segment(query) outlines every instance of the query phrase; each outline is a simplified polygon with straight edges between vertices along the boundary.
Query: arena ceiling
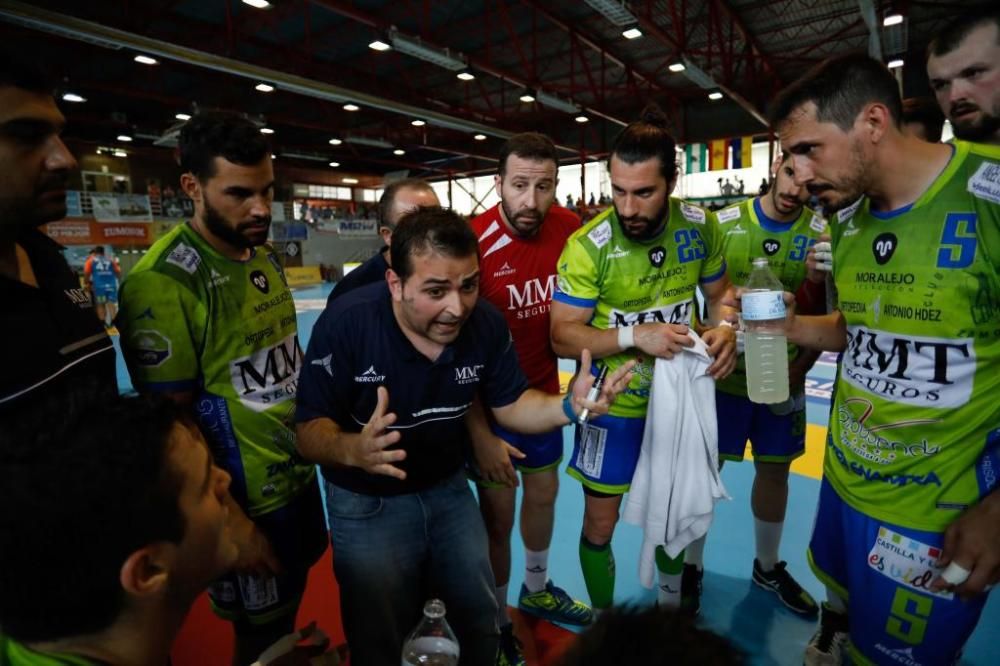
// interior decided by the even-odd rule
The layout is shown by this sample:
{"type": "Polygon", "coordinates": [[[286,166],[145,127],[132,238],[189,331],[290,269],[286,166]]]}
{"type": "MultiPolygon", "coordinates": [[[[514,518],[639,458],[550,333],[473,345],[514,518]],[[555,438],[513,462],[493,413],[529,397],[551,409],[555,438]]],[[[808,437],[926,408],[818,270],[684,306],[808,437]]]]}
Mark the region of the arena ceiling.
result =
{"type": "Polygon", "coordinates": [[[344,172],[379,175],[400,170],[431,178],[491,171],[500,142],[512,133],[533,129],[549,134],[565,152],[565,163],[603,156],[615,134],[651,100],[663,107],[680,142],[768,132],[763,122],[769,99],[812,65],[831,55],[876,49],[886,61],[902,58],[901,78],[906,96],[927,93],[923,53],[930,36],[968,3],[866,0],[651,0],[622,3],[611,0],[367,0],[272,0],[265,10],[238,0],[41,0],[31,4],[0,0],[0,38],[9,47],[30,50],[64,79],[64,89],[87,100],[65,104],[70,139],[115,147],[119,135],[133,136],[130,150],[166,150],[179,122],[175,116],[205,107],[242,110],[271,130],[276,154],[301,166],[323,168],[335,161],[344,172]],[[884,27],[883,19],[894,12],[903,15],[903,22],[884,27]],[[145,65],[133,60],[138,54],[153,57],[159,64],[145,65]],[[642,35],[628,40],[622,32],[635,27],[642,35]],[[391,48],[379,51],[369,46],[378,40],[391,48]],[[274,87],[269,93],[255,89],[260,82],[274,87]]]}

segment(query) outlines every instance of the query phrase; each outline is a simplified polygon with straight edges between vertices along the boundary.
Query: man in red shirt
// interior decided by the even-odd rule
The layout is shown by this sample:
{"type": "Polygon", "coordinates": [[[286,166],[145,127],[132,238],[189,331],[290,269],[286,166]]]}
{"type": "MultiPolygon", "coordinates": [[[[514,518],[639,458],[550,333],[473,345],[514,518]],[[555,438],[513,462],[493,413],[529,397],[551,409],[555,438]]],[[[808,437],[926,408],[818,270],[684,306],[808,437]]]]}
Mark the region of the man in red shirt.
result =
{"type": "MultiPolygon", "coordinates": [[[[581,225],[578,216],[555,203],[558,159],[553,141],[538,133],[523,133],[510,138],[501,151],[495,183],[501,202],[470,222],[480,242],[480,295],[498,308],[506,318],[521,365],[531,387],[555,394],[560,392],[557,359],[549,343],[549,314],[555,283],[557,262],[567,237],[581,225]]],[[[510,537],[514,520],[517,467],[524,483],[520,523],[526,556],[525,582],[518,597],[520,610],[557,622],[582,625],[590,623],[592,611],[547,579],[548,551],[552,535],[559,464],[563,456],[563,435],[560,429],[536,436],[512,433],[485,419],[469,419],[476,461],[481,509],[490,539],[490,557],[496,583],[501,643],[497,664],[524,664],[518,641],[514,637],[506,607],[510,565],[510,537]]]]}

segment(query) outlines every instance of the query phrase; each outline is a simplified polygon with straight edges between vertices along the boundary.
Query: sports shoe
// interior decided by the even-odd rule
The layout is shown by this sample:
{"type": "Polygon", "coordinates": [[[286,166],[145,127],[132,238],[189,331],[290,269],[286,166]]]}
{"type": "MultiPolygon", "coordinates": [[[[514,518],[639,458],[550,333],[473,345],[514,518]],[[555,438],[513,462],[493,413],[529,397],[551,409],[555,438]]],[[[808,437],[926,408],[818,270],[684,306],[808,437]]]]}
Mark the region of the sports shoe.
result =
{"type": "Polygon", "coordinates": [[[702,581],[704,573],[703,570],[699,570],[697,566],[693,564],[684,564],[683,568],[681,584],[681,594],[680,611],[693,616],[697,616],[700,612],[700,599],[702,592],[702,581]]]}
{"type": "Polygon", "coordinates": [[[755,584],[774,593],[786,607],[798,614],[809,616],[815,616],[819,610],[818,605],[808,592],[803,589],[786,570],[786,562],[779,561],[771,572],[763,572],[759,560],[754,558],[752,579],[755,584]]]}
{"type": "Polygon", "coordinates": [[[526,662],[523,656],[521,642],[513,633],[513,624],[508,624],[500,629],[500,638],[496,660],[496,666],[526,666],[526,662]]]}
{"type": "Polygon", "coordinates": [[[593,614],[591,608],[582,602],[574,600],[563,590],[555,586],[550,579],[544,589],[533,593],[529,592],[523,583],[521,587],[518,604],[519,609],[533,615],[550,621],[579,626],[584,626],[590,624],[593,614]]]}
{"type": "Polygon", "coordinates": [[[825,601],[822,606],[819,626],[807,645],[803,662],[804,666],[841,666],[848,636],[848,618],[846,614],[833,611],[825,601]]]}

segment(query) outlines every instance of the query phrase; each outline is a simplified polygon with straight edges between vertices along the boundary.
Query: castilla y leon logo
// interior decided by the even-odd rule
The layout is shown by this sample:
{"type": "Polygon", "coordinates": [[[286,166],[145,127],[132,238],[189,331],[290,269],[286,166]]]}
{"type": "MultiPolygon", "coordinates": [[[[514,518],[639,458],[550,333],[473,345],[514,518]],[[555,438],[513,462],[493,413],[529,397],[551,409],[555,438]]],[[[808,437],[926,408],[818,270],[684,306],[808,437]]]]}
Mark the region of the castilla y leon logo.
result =
{"type": "Polygon", "coordinates": [[[765,239],[762,244],[762,249],[768,256],[772,256],[780,250],[781,244],[778,240],[772,239],[765,239]]]}
{"type": "Polygon", "coordinates": [[[249,277],[252,284],[260,291],[265,294],[269,292],[269,282],[267,276],[262,271],[256,270],[251,272],[249,277]]]}
{"type": "Polygon", "coordinates": [[[661,246],[657,246],[649,250],[648,255],[650,262],[654,267],[659,268],[662,266],[666,257],[666,250],[661,246]]]}
{"type": "Polygon", "coordinates": [[[880,265],[886,264],[891,258],[898,244],[898,239],[893,233],[887,232],[877,236],[873,242],[872,248],[875,260],[880,265]]]}

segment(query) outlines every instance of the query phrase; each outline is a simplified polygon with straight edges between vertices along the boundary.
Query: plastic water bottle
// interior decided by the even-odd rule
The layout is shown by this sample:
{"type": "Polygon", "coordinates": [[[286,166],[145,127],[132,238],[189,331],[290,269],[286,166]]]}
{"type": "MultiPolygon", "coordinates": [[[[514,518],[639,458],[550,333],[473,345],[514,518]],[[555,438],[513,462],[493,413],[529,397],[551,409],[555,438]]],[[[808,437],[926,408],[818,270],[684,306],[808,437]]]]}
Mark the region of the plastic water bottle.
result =
{"type": "Polygon", "coordinates": [[[456,637],[445,619],[445,605],[441,600],[433,599],[426,602],[424,609],[424,617],[406,639],[402,652],[402,666],[458,666],[460,652],[459,645],[456,637]]]}
{"type": "Polygon", "coordinates": [[[756,258],[742,297],[742,318],[745,328],[745,361],[748,395],[752,402],[767,404],[781,403],[789,399],[787,342],[784,329],[785,319],[785,307],[783,299],[783,286],[770,270],[766,258],[756,258]]]}

